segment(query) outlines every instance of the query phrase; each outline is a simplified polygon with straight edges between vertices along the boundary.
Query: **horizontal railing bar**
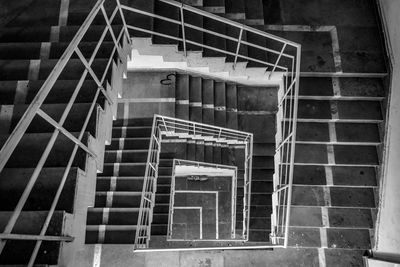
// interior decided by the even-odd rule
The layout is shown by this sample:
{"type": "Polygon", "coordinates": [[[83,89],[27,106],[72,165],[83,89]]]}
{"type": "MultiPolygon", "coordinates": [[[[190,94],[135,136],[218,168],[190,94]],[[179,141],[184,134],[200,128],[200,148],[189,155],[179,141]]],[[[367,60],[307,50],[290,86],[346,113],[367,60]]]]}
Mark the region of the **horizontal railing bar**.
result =
{"type": "Polygon", "coordinates": [[[140,31],[142,32],[151,34],[166,38],[172,39],[178,41],[183,41],[183,39],[181,38],[171,36],[159,33],[149,30],[144,29],[137,27],[129,25],[127,25],[128,29],[130,29],[140,31]]]}
{"type": "Polygon", "coordinates": [[[72,242],[74,239],[74,237],[68,236],[45,236],[37,235],[19,234],[0,234],[0,239],[3,240],[24,240],[37,241],[41,240],[43,241],[68,242],[72,242]]]}
{"type": "MultiPolygon", "coordinates": [[[[223,127],[220,127],[212,125],[207,125],[202,123],[194,122],[189,122],[193,125],[198,126],[203,126],[205,129],[205,127],[219,130],[221,129],[226,132],[238,133],[239,134],[247,136],[252,136],[253,134],[248,132],[240,131],[227,128],[223,127]]],[[[164,120],[168,120],[172,122],[179,122],[184,124],[186,123],[187,125],[188,121],[180,119],[156,114],[156,119],[159,118],[164,120]]]]}
{"type": "Polygon", "coordinates": [[[63,127],[46,113],[43,110],[39,109],[38,111],[38,115],[39,115],[54,127],[57,129],[64,135],[81,148],[91,156],[94,158],[98,157],[97,156],[91,149],[86,146],[74,136],[67,130],[63,127]]]}
{"type": "MultiPolygon", "coordinates": [[[[179,25],[181,25],[181,21],[176,20],[168,18],[168,17],[161,16],[151,13],[134,8],[125,6],[122,7],[130,11],[149,16],[162,20],[179,25]]],[[[201,27],[196,26],[189,23],[185,23],[185,27],[186,27],[200,31],[206,33],[226,39],[236,42],[240,41],[238,40],[240,39],[236,38],[223,34],[205,29],[201,27]]],[[[250,43],[246,41],[243,41],[240,43],[250,46],[278,55],[286,57],[294,60],[294,56],[284,53],[281,54],[281,52],[276,50],[271,49],[250,43]]],[[[283,44],[287,45],[287,42],[283,44]]]]}
{"type": "MultiPolygon", "coordinates": [[[[261,50],[262,50],[273,53],[274,54],[278,55],[281,53],[278,51],[274,50],[261,46],[251,43],[248,42],[244,40],[241,43],[245,45],[260,49],[261,50]]],[[[281,55],[292,60],[294,60],[294,56],[293,56],[289,54],[284,53],[281,55]]],[[[277,66],[278,68],[281,66],[277,66]]]]}
{"type": "MultiPolygon", "coordinates": [[[[169,35],[163,34],[149,30],[143,29],[138,27],[130,26],[132,25],[128,25],[126,26],[130,29],[139,31],[151,34],[178,41],[183,42],[183,38],[174,37],[169,35]]],[[[225,54],[233,56],[237,56],[236,55],[235,53],[220,49],[190,40],[186,40],[186,43],[192,44],[200,47],[216,51],[225,54]]],[[[274,64],[260,60],[241,55],[239,54],[237,57],[255,62],[268,66],[272,67],[275,65],[274,64]]],[[[284,71],[288,71],[289,70],[285,67],[278,66],[276,67],[284,71]]],[[[251,46],[256,47],[257,47],[261,49],[266,50],[260,46],[254,45],[251,46]]]]}
{"type": "Polygon", "coordinates": [[[159,0],[159,1],[175,6],[179,8],[183,7],[182,8],[189,11],[218,21],[238,28],[242,28],[247,31],[260,35],[264,36],[279,42],[286,43],[294,47],[299,47],[299,44],[296,43],[271,34],[254,28],[248,26],[219,16],[193,7],[189,5],[183,4],[175,1],[169,0],[159,0]]]}

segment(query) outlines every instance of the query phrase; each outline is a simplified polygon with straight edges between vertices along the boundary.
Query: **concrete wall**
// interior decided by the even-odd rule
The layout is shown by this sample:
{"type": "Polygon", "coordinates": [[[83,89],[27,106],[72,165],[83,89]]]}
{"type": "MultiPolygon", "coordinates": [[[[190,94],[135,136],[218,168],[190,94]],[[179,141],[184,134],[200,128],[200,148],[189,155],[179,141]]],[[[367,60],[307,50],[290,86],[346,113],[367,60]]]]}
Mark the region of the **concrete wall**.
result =
{"type": "Polygon", "coordinates": [[[377,220],[376,237],[374,252],[375,257],[400,262],[400,26],[400,0],[377,0],[380,7],[388,44],[388,48],[392,64],[391,93],[389,97],[389,110],[387,116],[387,123],[384,158],[384,167],[382,171],[382,175],[380,193],[380,206],[377,220]]]}

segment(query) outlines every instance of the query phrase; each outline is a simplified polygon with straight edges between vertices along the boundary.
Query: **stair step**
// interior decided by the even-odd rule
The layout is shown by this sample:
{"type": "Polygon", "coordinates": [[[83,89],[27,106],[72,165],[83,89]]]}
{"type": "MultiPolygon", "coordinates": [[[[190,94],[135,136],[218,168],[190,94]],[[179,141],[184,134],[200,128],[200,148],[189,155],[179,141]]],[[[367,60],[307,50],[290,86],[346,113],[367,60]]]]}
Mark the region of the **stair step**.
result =
{"type": "Polygon", "coordinates": [[[200,77],[196,77],[190,76],[189,79],[189,120],[192,121],[202,123],[202,78],[200,77]]]}
{"type": "MultiPolygon", "coordinates": [[[[2,29],[0,36],[0,43],[5,43],[32,42],[50,42],[50,34],[52,30],[50,26],[45,26],[25,27],[13,25],[12,27],[7,27],[2,29]]],[[[59,36],[58,41],[63,42],[70,42],[73,38],[80,27],[81,26],[60,26],[59,29],[59,36]]],[[[97,42],[102,34],[104,30],[104,26],[92,25],[88,30],[82,40],[84,42],[97,42]]],[[[121,32],[122,26],[120,25],[112,26],[114,32],[121,32]]],[[[112,41],[112,37],[106,34],[105,41],[112,41]]],[[[57,25],[57,23],[51,25],[57,25]]]]}
{"type": "Polygon", "coordinates": [[[101,177],[97,177],[97,181],[96,190],[99,191],[124,191],[141,192],[141,191],[143,187],[143,181],[144,177],[129,177],[123,176],[115,177],[99,176],[101,177]]]}
{"type": "MultiPolygon", "coordinates": [[[[13,60],[38,59],[42,58],[41,53],[42,42],[31,42],[29,43],[25,42],[23,43],[0,43],[0,58],[3,60],[13,60]]],[[[48,54],[49,59],[59,59],[69,44],[68,42],[49,42],[50,48],[48,54]]],[[[110,41],[103,41],[96,54],[96,58],[109,58],[114,47],[114,43],[110,41]]],[[[91,57],[97,44],[96,42],[80,42],[79,48],[83,55],[87,58],[91,57]]],[[[71,58],[77,59],[79,57],[74,53],[71,58]]]]}
{"type": "Polygon", "coordinates": [[[150,138],[142,137],[144,138],[112,138],[111,143],[110,145],[106,147],[106,150],[120,150],[125,149],[129,150],[138,149],[148,149],[150,141],[150,138]]]}
{"type": "Polygon", "coordinates": [[[95,201],[95,207],[113,207],[120,208],[135,207],[139,207],[140,205],[140,201],[142,196],[142,192],[137,192],[123,191],[125,192],[117,191],[98,192],[100,191],[96,192],[95,201]]]}
{"type": "Polygon", "coordinates": [[[121,138],[119,137],[128,138],[138,138],[145,137],[149,138],[151,134],[152,128],[153,127],[147,126],[128,126],[126,127],[113,127],[112,132],[113,139],[114,138],[121,138]]]}
{"type": "Polygon", "coordinates": [[[226,127],[229,128],[234,129],[238,129],[237,104],[238,106],[237,99],[237,87],[236,85],[231,83],[227,83],[226,86],[226,127]]]}
{"type": "MultiPolygon", "coordinates": [[[[81,131],[87,115],[92,104],[86,103],[77,103],[72,106],[68,116],[63,125],[64,128],[71,132],[79,132],[81,131]]],[[[29,105],[15,105],[10,108],[12,108],[12,115],[10,120],[5,120],[1,122],[6,125],[10,125],[9,129],[6,128],[0,129],[0,133],[5,134],[11,133],[24,114],[29,105]]],[[[46,121],[39,116],[35,116],[27,130],[28,133],[41,133],[52,132],[54,131],[54,127],[46,121]]],[[[40,109],[43,111],[56,121],[59,121],[64,111],[68,104],[43,104],[40,109]]],[[[91,118],[88,125],[86,129],[88,131],[94,136],[96,135],[96,128],[95,119],[93,119],[97,117],[97,109],[96,107],[92,113],[91,118]]]]}
{"type": "Polygon", "coordinates": [[[124,126],[124,122],[128,123],[127,124],[126,126],[146,127],[152,127],[153,121],[153,117],[144,117],[142,118],[130,118],[126,120],[124,119],[117,119],[113,121],[113,127],[119,127],[124,126]]]}
{"type": "MultiPolygon", "coordinates": [[[[376,186],[375,167],[338,166],[328,167],[328,172],[331,168],[332,172],[332,181],[334,185],[365,186],[376,186]]],[[[323,166],[304,166],[296,165],[294,172],[294,184],[313,185],[324,185],[327,183],[326,174],[326,168],[323,166]]]]}
{"type": "MultiPolygon", "coordinates": [[[[35,243],[24,241],[26,240],[8,240],[2,252],[0,259],[0,265],[7,265],[28,264],[29,260],[31,254],[26,251],[32,251],[35,243]]],[[[13,229],[13,233],[18,234],[38,235],[45,220],[48,213],[47,211],[22,211],[13,229]]],[[[43,242],[36,259],[35,263],[40,264],[44,264],[57,265],[58,263],[59,255],[61,247],[59,242],[43,242]]],[[[55,211],[51,219],[46,235],[53,236],[68,235],[67,230],[71,221],[71,216],[63,211],[55,211]]],[[[13,212],[0,212],[0,229],[2,232],[12,213],[13,212]]]]}
{"type": "Polygon", "coordinates": [[[99,225],[103,224],[114,225],[136,225],[138,217],[139,212],[139,208],[89,208],[87,218],[87,225],[99,225]],[[104,216],[107,216],[106,222],[104,216]]]}
{"type": "MultiPolygon", "coordinates": [[[[59,167],[55,167],[51,168],[43,168],[39,175],[26,203],[24,206],[24,211],[45,211],[50,209],[50,206],[65,171],[65,168],[59,167]]],[[[34,170],[33,168],[23,168],[5,168],[0,174],[0,210],[5,211],[13,211],[31,176],[34,170]]],[[[58,210],[64,210],[71,213],[73,212],[77,181],[81,171],[73,166],[69,172],[56,208],[58,210]]]]}
{"type": "MultiPolygon", "coordinates": [[[[365,207],[374,208],[375,206],[374,192],[373,188],[364,188],[334,187],[329,188],[331,206],[336,207],[365,207]]],[[[326,187],[316,186],[293,186],[292,201],[292,205],[309,206],[324,206],[329,205],[326,203],[324,190],[326,190],[326,187]]]]}
{"type": "MultiPolygon", "coordinates": [[[[34,80],[34,78],[29,78],[28,76],[30,65],[30,60],[0,60],[0,80],[34,80]]],[[[85,67],[82,62],[78,59],[70,59],[63,70],[58,79],[71,80],[79,79],[84,71],[85,67]]],[[[50,73],[54,68],[58,60],[52,59],[47,60],[40,60],[40,63],[37,80],[46,80],[50,73]]],[[[95,59],[92,64],[91,67],[97,76],[102,77],[106,64],[107,66],[108,59],[95,59]]]]}
{"type": "MultiPolygon", "coordinates": [[[[31,168],[35,167],[50,139],[52,134],[48,133],[26,133],[21,140],[8,161],[5,168],[31,168]],[[30,151],[30,154],[25,152],[30,151]]],[[[70,156],[75,144],[62,134],[59,134],[44,166],[47,167],[63,167],[67,165],[70,156]]],[[[72,166],[77,166],[84,170],[86,159],[86,153],[79,149],[72,166]]],[[[0,144],[4,144],[8,136],[4,135],[0,135],[0,144]]],[[[89,136],[87,133],[82,140],[83,144],[86,144],[89,136]]],[[[77,138],[78,133],[71,133],[77,138]]]]}
{"type": "MultiPolygon", "coordinates": [[[[147,160],[148,154],[148,150],[144,149],[140,150],[129,150],[126,149],[122,150],[107,150],[105,153],[105,157],[104,162],[109,163],[121,163],[146,162],[147,160]]],[[[160,152],[162,153],[162,157],[170,157],[173,155],[170,153],[160,152]]]]}
{"type": "Polygon", "coordinates": [[[146,166],[145,163],[121,163],[117,164],[111,163],[105,163],[104,165],[103,172],[100,176],[142,176],[145,174],[145,170],[146,166]]]}
{"type": "Polygon", "coordinates": [[[182,119],[187,120],[189,119],[189,94],[190,82],[189,77],[188,75],[184,75],[178,74],[176,78],[176,90],[175,95],[176,99],[175,114],[178,119],[182,119]]]}
{"type": "MultiPolygon", "coordinates": [[[[218,36],[207,33],[203,33],[203,44],[207,46],[208,46],[222,50],[226,50],[226,43],[225,38],[218,37],[218,36]]],[[[203,20],[203,28],[207,29],[214,32],[221,34],[225,34],[226,32],[226,24],[209,18],[204,17],[203,20]]],[[[203,57],[225,57],[226,55],[227,54],[219,52],[210,49],[204,48],[203,51],[203,57]]]]}
{"type": "MultiPolygon", "coordinates": [[[[153,31],[163,34],[175,37],[179,37],[180,25],[159,19],[155,19],[153,23],[153,31]]],[[[154,2],[154,6],[155,13],[161,16],[180,21],[179,9],[177,7],[158,1],[154,2]]],[[[152,39],[153,39],[153,44],[175,44],[178,42],[175,40],[155,35],[152,39]]]]}
{"type": "Polygon", "coordinates": [[[226,84],[223,82],[214,82],[214,125],[221,127],[226,127],[226,84]]]}
{"type": "MultiPolygon", "coordinates": [[[[37,81],[33,81],[32,80],[24,84],[18,81],[0,81],[0,92],[2,96],[0,100],[0,105],[25,104],[30,104],[37,93],[42,86],[44,82],[43,80],[37,81]],[[17,94],[18,86],[25,86],[21,88],[27,90],[26,95],[23,99],[17,94]]],[[[66,103],[72,95],[78,83],[78,80],[58,80],[55,84],[50,92],[43,103],[47,104],[66,103]]],[[[86,80],[83,84],[79,93],[74,103],[91,103],[98,88],[97,84],[93,81],[86,80]]]]}

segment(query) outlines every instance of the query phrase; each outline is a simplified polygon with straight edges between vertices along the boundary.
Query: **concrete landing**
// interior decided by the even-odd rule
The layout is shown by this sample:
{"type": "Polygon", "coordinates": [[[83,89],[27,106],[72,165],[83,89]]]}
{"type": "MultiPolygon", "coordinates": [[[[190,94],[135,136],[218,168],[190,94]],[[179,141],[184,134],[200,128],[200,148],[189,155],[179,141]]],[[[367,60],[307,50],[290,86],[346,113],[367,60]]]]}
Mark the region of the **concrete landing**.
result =
{"type": "MultiPolygon", "coordinates": [[[[318,249],[297,249],[293,248],[268,250],[256,250],[196,251],[152,252],[140,252],[132,253],[133,247],[129,245],[102,245],[101,250],[97,246],[96,251],[102,253],[95,253],[95,245],[87,245],[86,250],[81,254],[82,258],[76,262],[76,267],[103,266],[124,267],[128,266],[133,267],[173,267],[239,267],[284,266],[298,266],[315,267],[319,266],[319,253],[318,249]],[[92,261],[96,258],[96,264],[92,261]]],[[[362,266],[357,264],[351,266],[362,266]]]]}

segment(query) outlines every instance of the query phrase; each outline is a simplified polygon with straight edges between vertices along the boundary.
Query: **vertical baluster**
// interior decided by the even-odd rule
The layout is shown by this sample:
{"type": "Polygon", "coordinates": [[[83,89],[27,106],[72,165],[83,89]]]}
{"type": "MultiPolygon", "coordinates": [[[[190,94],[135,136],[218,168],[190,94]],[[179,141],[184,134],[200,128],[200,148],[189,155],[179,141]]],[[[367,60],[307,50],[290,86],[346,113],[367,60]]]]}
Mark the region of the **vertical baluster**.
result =
{"type": "Polygon", "coordinates": [[[239,52],[242,39],[243,30],[243,26],[240,30],[239,36],[238,38],[238,42],[236,50],[234,62],[233,69],[235,69],[237,62],[237,60],[239,52]]]}
{"type": "Polygon", "coordinates": [[[186,41],[185,32],[184,14],[183,7],[183,2],[180,8],[181,25],[182,31],[183,44],[184,52],[185,57],[187,57],[186,41]]]}

